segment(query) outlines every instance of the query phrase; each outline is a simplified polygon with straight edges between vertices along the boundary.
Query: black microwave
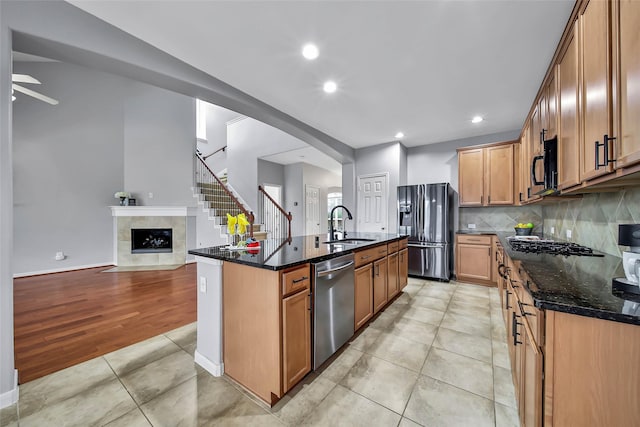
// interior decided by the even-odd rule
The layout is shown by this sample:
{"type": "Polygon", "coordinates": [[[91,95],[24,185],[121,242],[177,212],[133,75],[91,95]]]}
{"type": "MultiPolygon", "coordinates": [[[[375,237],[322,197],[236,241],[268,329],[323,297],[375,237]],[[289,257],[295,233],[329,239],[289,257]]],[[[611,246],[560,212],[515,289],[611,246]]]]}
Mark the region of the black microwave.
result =
{"type": "Polygon", "coordinates": [[[542,185],[544,186],[543,190],[536,192],[535,195],[543,195],[541,196],[556,194],[559,192],[557,188],[558,174],[557,154],[558,150],[558,146],[557,136],[543,141],[544,147],[543,155],[533,157],[531,169],[531,179],[533,185],[542,185]],[[543,177],[536,176],[536,165],[538,161],[543,161],[543,177]]]}

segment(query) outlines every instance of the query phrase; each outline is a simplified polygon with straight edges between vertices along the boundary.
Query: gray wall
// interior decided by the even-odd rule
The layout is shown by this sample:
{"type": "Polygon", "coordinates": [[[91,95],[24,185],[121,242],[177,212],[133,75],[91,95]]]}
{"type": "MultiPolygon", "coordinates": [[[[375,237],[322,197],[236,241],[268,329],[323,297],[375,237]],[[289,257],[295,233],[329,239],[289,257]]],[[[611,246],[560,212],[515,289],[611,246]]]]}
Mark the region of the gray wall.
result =
{"type": "Polygon", "coordinates": [[[136,83],[131,85],[127,93],[124,109],[124,190],[128,191],[144,205],[183,206],[195,206],[196,200],[193,196],[193,157],[196,145],[195,126],[195,99],[144,84],[136,83]],[[149,198],[149,193],[153,193],[153,198],[149,198]]]}
{"type": "Polygon", "coordinates": [[[246,118],[229,124],[227,131],[227,169],[229,182],[241,198],[253,211],[257,211],[258,157],[271,154],[275,151],[286,151],[307,146],[302,141],[269,125],[257,121],[250,118],[246,118]],[[274,150],[275,145],[278,149],[274,150]]]}
{"type": "MultiPolygon", "coordinates": [[[[399,141],[365,148],[356,150],[356,158],[355,169],[356,181],[358,176],[382,173],[389,173],[387,209],[388,211],[388,222],[387,231],[393,233],[397,232],[397,186],[406,183],[407,177],[407,169],[402,167],[407,163],[403,158],[407,153],[404,147],[399,141]]],[[[357,205],[358,196],[357,192],[354,196],[357,205]]],[[[356,212],[359,208],[360,207],[356,207],[356,212]]]]}
{"type": "Polygon", "coordinates": [[[3,8],[4,2],[0,2],[0,399],[2,403],[0,407],[7,405],[17,398],[14,380],[15,376],[14,365],[13,304],[13,192],[12,149],[12,117],[11,90],[12,52],[12,35],[9,29],[9,19],[3,8]]]}
{"type": "Polygon", "coordinates": [[[14,172],[14,257],[13,270],[16,274],[109,263],[113,260],[112,235],[112,218],[109,206],[117,203],[113,193],[126,189],[123,183],[123,101],[127,88],[127,79],[69,64],[48,62],[44,63],[17,63],[14,71],[32,75],[44,83],[38,90],[61,101],[58,105],[53,106],[19,93],[13,106],[14,172]],[[68,257],[62,261],[55,261],[54,256],[57,251],[63,251],[68,257]]]}
{"type": "Polygon", "coordinates": [[[285,166],[280,164],[275,163],[260,159],[258,159],[258,185],[268,184],[284,186],[285,180],[285,166]]]}

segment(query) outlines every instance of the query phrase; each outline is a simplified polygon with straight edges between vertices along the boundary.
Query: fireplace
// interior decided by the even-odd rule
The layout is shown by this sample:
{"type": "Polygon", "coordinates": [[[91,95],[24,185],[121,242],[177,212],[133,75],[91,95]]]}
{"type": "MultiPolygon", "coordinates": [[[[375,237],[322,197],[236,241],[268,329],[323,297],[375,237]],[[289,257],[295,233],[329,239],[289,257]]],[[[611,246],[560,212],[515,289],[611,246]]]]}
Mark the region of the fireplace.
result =
{"type": "Polygon", "coordinates": [[[131,253],[169,253],[173,252],[172,232],[172,228],[157,228],[153,229],[145,228],[131,228],[131,253]]]}

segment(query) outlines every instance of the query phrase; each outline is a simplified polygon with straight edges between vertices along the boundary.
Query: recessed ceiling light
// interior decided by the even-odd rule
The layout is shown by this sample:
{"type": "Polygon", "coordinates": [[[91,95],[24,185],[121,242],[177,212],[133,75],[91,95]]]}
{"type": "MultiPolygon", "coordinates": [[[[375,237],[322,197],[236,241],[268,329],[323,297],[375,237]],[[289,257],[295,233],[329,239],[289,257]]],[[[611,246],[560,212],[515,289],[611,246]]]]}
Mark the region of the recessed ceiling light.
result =
{"type": "Polygon", "coordinates": [[[475,124],[479,123],[483,121],[483,118],[480,116],[476,116],[472,118],[471,122],[475,124]]]}
{"type": "Polygon", "coordinates": [[[397,134],[396,132],[395,138],[402,139],[404,137],[404,133],[402,132],[398,132],[397,134]]]}
{"type": "Polygon", "coordinates": [[[337,84],[333,81],[326,81],[323,86],[323,90],[327,93],[334,93],[337,89],[337,84]]]}
{"type": "Polygon", "coordinates": [[[316,45],[312,44],[306,44],[303,48],[302,53],[305,58],[309,60],[312,60],[316,59],[319,55],[319,51],[316,45]]]}

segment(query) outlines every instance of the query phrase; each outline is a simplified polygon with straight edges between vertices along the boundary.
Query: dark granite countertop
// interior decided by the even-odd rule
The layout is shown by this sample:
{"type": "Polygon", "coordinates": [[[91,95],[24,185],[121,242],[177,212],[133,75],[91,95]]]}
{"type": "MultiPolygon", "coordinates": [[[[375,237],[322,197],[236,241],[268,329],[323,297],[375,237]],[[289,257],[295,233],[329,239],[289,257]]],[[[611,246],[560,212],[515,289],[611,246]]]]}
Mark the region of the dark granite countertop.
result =
{"type": "Polygon", "coordinates": [[[474,229],[463,229],[456,231],[456,234],[462,234],[483,235],[488,235],[488,234],[492,235],[498,233],[495,231],[486,231],[474,229]]]}
{"type": "Polygon", "coordinates": [[[322,243],[328,240],[328,234],[300,236],[292,237],[291,242],[281,239],[268,239],[260,242],[261,247],[255,251],[250,248],[244,250],[235,250],[231,251],[222,246],[195,249],[187,251],[190,254],[272,270],[279,270],[309,262],[319,262],[353,252],[354,250],[400,239],[407,236],[397,234],[349,232],[346,238],[373,239],[372,241],[363,241],[355,245],[349,244],[328,244],[322,243]],[[319,244],[314,242],[318,236],[319,244]]]}
{"type": "Polygon", "coordinates": [[[612,290],[612,278],[624,276],[621,258],[605,254],[601,257],[583,256],[569,256],[525,253],[513,251],[508,243],[507,237],[514,235],[509,233],[497,233],[506,253],[514,263],[524,281],[529,281],[528,290],[538,308],[633,324],[640,325],[640,296],[620,293],[612,290]]]}

